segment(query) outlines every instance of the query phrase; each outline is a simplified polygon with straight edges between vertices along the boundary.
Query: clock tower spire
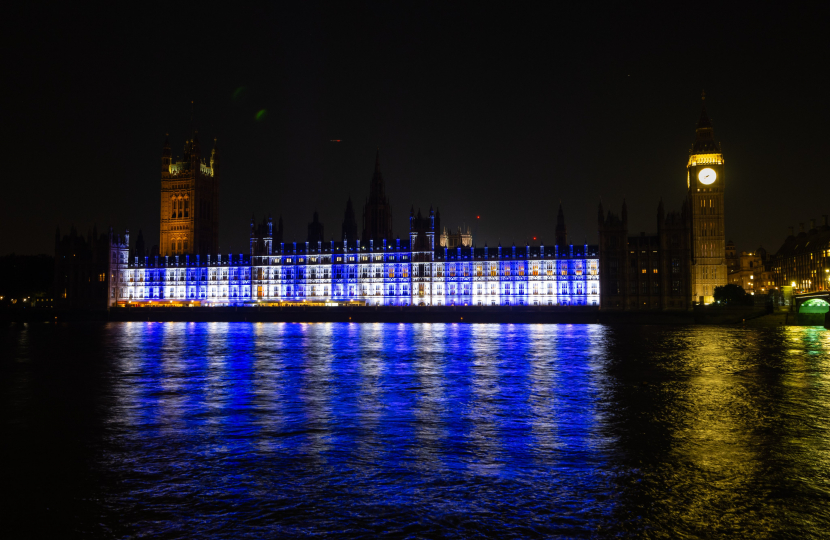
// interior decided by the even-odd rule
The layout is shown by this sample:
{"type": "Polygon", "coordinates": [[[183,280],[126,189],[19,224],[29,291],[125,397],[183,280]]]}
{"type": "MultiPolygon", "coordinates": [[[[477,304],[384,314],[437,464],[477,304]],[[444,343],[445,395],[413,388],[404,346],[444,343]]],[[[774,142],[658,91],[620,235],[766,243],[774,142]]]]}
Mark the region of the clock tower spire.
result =
{"type": "Polygon", "coordinates": [[[696,137],[689,154],[687,166],[687,183],[688,193],[686,201],[691,219],[692,275],[692,301],[710,303],[714,301],[714,288],[727,284],[727,272],[725,256],[724,182],[724,160],[720,143],[715,141],[713,126],[706,109],[705,92],[703,92],[701,113],[696,129],[696,137]]]}

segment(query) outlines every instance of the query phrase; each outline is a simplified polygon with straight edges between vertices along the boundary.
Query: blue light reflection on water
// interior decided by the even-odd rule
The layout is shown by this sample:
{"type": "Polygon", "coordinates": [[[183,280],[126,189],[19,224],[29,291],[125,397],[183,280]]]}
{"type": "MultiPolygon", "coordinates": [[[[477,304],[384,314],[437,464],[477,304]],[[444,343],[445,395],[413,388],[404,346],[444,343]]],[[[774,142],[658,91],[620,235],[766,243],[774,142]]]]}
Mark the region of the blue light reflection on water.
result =
{"type": "MultiPolygon", "coordinates": [[[[814,329],[673,328],[578,325],[123,323],[92,328],[32,327],[15,334],[18,365],[6,396],[11,426],[26,425],[34,387],[51,378],[54,365],[35,377],[37,360],[80,332],[99,346],[82,361],[97,366],[92,372],[61,374],[73,384],[92,379],[88,422],[78,467],[96,483],[58,485],[57,505],[82,498],[90,516],[74,528],[82,536],[143,535],[233,538],[252,536],[432,537],[619,536],[782,536],[820,537],[830,524],[830,333],[814,329]]],[[[43,407],[52,411],[83,396],[43,394],[43,407]]]]}
{"type": "Polygon", "coordinates": [[[133,458],[134,488],[122,493],[163,514],[177,497],[206,510],[222,507],[217,498],[258,499],[254,515],[285,512],[279,530],[298,534],[310,516],[337,529],[339,521],[355,518],[371,523],[380,514],[389,525],[406,526],[417,516],[424,530],[467,521],[486,527],[486,515],[507,513],[516,530],[552,530],[551,518],[568,528],[568,513],[579,513],[574,530],[586,527],[585,515],[603,516],[614,506],[584,496],[609,481],[600,474],[609,442],[600,432],[602,419],[596,405],[604,352],[599,339],[600,327],[582,326],[357,325],[130,323],[120,341],[110,424],[119,426],[111,446],[133,458]]]}

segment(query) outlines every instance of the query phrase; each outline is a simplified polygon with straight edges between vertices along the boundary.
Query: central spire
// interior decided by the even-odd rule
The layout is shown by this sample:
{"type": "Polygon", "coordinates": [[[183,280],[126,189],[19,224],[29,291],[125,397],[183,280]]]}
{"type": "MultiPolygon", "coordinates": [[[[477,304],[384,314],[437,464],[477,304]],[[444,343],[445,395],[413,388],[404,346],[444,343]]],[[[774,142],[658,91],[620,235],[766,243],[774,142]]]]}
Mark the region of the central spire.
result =
{"type": "Polygon", "coordinates": [[[363,211],[363,227],[362,242],[369,244],[370,240],[374,240],[377,245],[385,239],[389,242],[393,241],[391,215],[391,207],[385,195],[385,183],[380,169],[379,148],[376,153],[376,164],[370,187],[370,192],[363,211]]]}

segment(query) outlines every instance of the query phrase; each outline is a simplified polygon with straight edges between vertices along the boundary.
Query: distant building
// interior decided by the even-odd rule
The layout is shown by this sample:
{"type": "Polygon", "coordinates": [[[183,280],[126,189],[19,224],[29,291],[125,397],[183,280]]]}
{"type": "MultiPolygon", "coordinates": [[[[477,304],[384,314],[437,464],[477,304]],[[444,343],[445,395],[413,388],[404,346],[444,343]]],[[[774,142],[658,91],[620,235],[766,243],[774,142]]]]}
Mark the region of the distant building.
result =
{"type": "Polygon", "coordinates": [[[828,225],[828,215],[823,215],[823,225],[817,225],[814,219],[809,221],[810,228],[805,231],[803,222],[800,226],[800,232],[796,235],[790,227],[790,233],[776,253],[773,260],[774,281],[777,287],[792,286],[793,292],[802,293],[830,290],[830,225],[828,225]]]}
{"type": "Polygon", "coordinates": [[[447,228],[444,227],[440,237],[439,245],[442,247],[454,248],[459,247],[471,247],[473,244],[473,240],[471,230],[468,225],[465,230],[460,225],[455,232],[448,232],[447,228]]]}
{"type": "Polygon", "coordinates": [[[56,231],[55,244],[54,306],[58,308],[71,309],[101,309],[115,303],[118,294],[115,287],[118,265],[127,265],[129,250],[129,231],[122,237],[115,235],[110,228],[109,234],[98,235],[96,227],[84,238],[72,227],[68,235],[61,237],[60,230],[56,231]]]}
{"type": "Polygon", "coordinates": [[[753,252],[742,252],[737,256],[734,245],[731,241],[727,245],[727,255],[728,283],[740,286],[748,293],[755,295],[764,295],[776,289],[772,258],[762,246],[753,252]]]}

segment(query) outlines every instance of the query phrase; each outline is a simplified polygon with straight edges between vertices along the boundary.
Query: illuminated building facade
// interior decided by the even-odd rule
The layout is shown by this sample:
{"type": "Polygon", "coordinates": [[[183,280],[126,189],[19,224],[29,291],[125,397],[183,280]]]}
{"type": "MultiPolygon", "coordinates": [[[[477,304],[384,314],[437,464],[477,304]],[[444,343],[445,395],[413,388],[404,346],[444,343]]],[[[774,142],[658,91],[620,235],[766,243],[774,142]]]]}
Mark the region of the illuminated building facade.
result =
{"type": "Polygon", "coordinates": [[[244,255],[185,255],[130,258],[127,243],[113,243],[112,280],[109,305],[150,305],[157,303],[171,305],[329,305],[353,303],[372,306],[513,305],[599,305],[599,265],[596,246],[570,245],[479,248],[469,247],[443,248],[435,245],[436,213],[430,210],[429,216],[411,211],[409,242],[396,241],[364,244],[360,241],[285,243],[275,243],[270,217],[257,227],[251,224],[251,253],[244,255]]]}
{"type": "Polygon", "coordinates": [[[830,228],[827,215],[824,215],[822,225],[817,225],[814,219],[810,220],[809,229],[805,231],[804,223],[800,224],[800,231],[796,236],[790,228],[790,234],[776,253],[773,260],[773,269],[776,287],[793,287],[793,292],[800,293],[805,293],[830,290],[830,228]]]}
{"type": "Polygon", "coordinates": [[[173,160],[169,140],[165,141],[162,154],[161,183],[159,255],[164,256],[172,256],[196,253],[203,255],[218,252],[219,210],[219,151],[215,140],[209,162],[203,161],[197,131],[191,140],[186,141],[182,160],[173,160]]]}
{"type": "Polygon", "coordinates": [[[764,248],[760,247],[754,252],[742,252],[738,255],[734,243],[728,241],[726,249],[726,255],[728,271],[728,283],[742,287],[747,293],[764,295],[776,289],[774,273],[772,269],[773,261],[764,248]]]}

